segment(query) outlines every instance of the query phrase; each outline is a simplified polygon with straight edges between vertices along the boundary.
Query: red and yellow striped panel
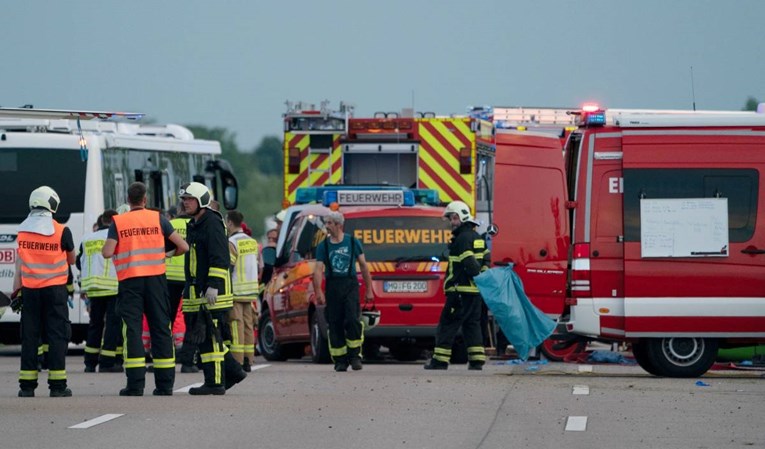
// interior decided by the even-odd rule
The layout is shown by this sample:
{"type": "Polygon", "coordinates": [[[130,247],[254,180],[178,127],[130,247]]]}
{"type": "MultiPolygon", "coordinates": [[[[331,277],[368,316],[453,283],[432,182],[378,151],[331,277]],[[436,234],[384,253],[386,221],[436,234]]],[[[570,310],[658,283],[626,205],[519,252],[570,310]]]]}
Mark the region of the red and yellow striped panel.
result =
{"type": "Polygon", "coordinates": [[[470,118],[431,118],[427,119],[416,119],[418,133],[420,142],[418,188],[437,189],[441,202],[447,202],[457,200],[465,202],[475,214],[475,134],[470,130],[470,118]],[[460,174],[459,157],[461,148],[469,148],[471,156],[471,169],[469,174],[460,174]]]}
{"type": "Polygon", "coordinates": [[[342,154],[340,142],[340,134],[333,135],[333,143],[330,153],[311,153],[309,147],[311,137],[307,134],[295,134],[287,132],[284,138],[284,199],[294,205],[296,190],[301,187],[322,186],[328,184],[336,184],[341,182],[342,176],[342,154]],[[298,174],[289,174],[289,148],[298,148],[300,152],[300,167],[298,174]]]}

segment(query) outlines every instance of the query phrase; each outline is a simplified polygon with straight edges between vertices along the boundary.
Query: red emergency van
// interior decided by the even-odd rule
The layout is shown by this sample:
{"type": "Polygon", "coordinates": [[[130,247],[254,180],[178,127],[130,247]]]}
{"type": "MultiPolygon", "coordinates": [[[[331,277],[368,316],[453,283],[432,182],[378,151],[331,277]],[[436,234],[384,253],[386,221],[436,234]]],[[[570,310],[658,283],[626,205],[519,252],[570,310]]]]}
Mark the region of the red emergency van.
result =
{"type": "MultiPolygon", "coordinates": [[[[306,345],[310,343],[312,359],[316,362],[327,362],[329,358],[324,307],[315,303],[312,279],[315,263],[314,255],[317,246],[326,235],[324,218],[331,210],[322,204],[338,203],[345,218],[345,232],[354,236],[362,243],[372,278],[376,309],[381,312],[380,324],[365,333],[365,352],[381,346],[389,348],[391,355],[398,360],[416,360],[424,348],[433,348],[436,327],[444,300],[442,285],[447,267],[446,248],[452,234],[448,223],[442,219],[443,208],[417,202],[415,197],[430,203],[439,203],[435,191],[394,188],[369,189],[344,186],[300,188],[297,193],[298,202],[322,202],[318,204],[300,206],[289,222],[273,276],[264,291],[259,326],[259,348],[266,360],[281,360],[303,356],[306,345]]],[[[359,297],[365,298],[363,288],[359,297]]]]}
{"type": "Polygon", "coordinates": [[[579,111],[580,127],[570,135],[563,156],[556,138],[510,131],[497,133],[496,190],[495,222],[500,230],[493,240],[494,261],[514,263],[531,299],[545,311],[561,312],[561,322],[569,332],[590,338],[631,342],[636,361],[647,371],[659,376],[696,377],[710,369],[719,348],[742,346],[765,341],[765,181],[765,114],[750,112],[635,111],[591,109],[579,111]]]}

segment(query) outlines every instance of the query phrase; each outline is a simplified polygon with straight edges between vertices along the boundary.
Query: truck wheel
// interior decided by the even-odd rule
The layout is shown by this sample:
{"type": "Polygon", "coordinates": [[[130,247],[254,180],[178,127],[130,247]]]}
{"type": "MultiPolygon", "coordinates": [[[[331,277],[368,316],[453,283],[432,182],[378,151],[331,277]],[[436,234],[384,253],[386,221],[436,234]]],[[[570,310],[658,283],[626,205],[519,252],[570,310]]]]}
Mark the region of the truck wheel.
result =
{"type": "Polygon", "coordinates": [[[553,347],[561,341],[552,338],[548,338],[542,342],[539,348],[540,351],[548,360],[556,362],[564,361],[567,357],[585,352],[587,346],[587,342],[582,340],[574,342],[569,346],[559,349],[553,347]]]}
{"type": "Polygon", "coordinates": [[[281,344],[277,342],[274,326],[268,310],[264,310],[259,321],[258,332],[258,338],[259,348],[264,358],[269,361],[282,361],[286,360],[286,356],[283,353],[281,344]]]}
{"type": "Polygon", "coordinates": [[[399,361],[406,362],[416,361],[421,358],[423,350],[420,347],[413,343],[400,343],[398,344],[392,345],[389,349],[392,357],[399,361]]]}
{"type": "Polygon", "coordinates": [[[714,362],[716,357],[719,342],[715,339],[692,337],[669,337],[648,339],[648,359],[655,368],[657,375],[669,377],[688,378],[698,377],[707,372],[714,362]]]}
{"type": "Polygon", "coordinates": [[[311,355],[312,361],[315,363],[329,363],[331,359],[327,334],[326,329],[323,329],[320,323],[316,312],[311,315],[310,322],[310,333],[311,355]]]}
{"type": "Polygon", "coordinates": [[[650,374],[655,375],[660,375],[657,370],[648,354],[648,343],[645,339],[641,339],[632,343],[632,352],[635,359],[640,367],[650,374]]]}

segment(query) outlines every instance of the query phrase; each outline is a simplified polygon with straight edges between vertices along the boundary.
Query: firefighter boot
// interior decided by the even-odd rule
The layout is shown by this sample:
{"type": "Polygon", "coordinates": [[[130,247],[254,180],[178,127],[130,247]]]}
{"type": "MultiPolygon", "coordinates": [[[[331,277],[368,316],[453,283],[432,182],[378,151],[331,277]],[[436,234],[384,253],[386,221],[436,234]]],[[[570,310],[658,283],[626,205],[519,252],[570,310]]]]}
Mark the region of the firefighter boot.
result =
{"type": "Polygon", "coordinates": [[[468,365],[468,370],[482,370],[483,368],[484,362],[480,361],[470,361],[468,365]]]}
{"type": "Polygon", "coordinates": [[[192,387],[189,391],[189,395],[224,395],[226,391],[222,383],[215,383],[216,377],[216,362],[210,362],[208,363],[203,363],[202,369],[204,373],[205,383],[199,387],[192,387]]]}
{"type": "Polygon", "coordinates": [[[251,363],[249,358],[248,357],[244,357],[244,360],[242,366],[244,371],[249,373],[250,371],[251,373],[251,363]]]}
{"type": "Polygon", "coordinates": [[[18,393],[18,397],[35,397],[35,390],[33,389],[20,389],[18,393]]]}
{"type": "Polygon", "coordinates": [[[428,363],[424,365],[424,369],[429,370],[447,370],[448,368],[448,363],[446,362],[440,361],[433,359],[431,359],[428,363]]]}
{"type": "Polygon", "coordinates": [[[350,364],[351,368],[355,371],[361,370],[363,367],[363,365],[360,357],[351,357],[350,360],[350,364]]]}
{"type": "Polygon", "coordinates": [[[228,351],[224,357],[225,373],[225,390],[229,389],[246,378],[247,374],[239,363],[233,357],[228,351]]]}
{"type": "Polygon", "coordinates": [[[71,389],[64,387],[66,388],[54,388],[50,389],[50,397],[71,397],[72,393],[71,389]]]}

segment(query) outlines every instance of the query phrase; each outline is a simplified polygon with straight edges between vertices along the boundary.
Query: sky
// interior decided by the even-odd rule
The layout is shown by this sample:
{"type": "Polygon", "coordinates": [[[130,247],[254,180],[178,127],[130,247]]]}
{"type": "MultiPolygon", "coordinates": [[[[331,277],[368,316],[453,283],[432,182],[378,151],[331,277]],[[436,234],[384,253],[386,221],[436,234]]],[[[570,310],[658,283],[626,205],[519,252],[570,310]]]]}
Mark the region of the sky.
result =
{"type": "Polygon", "coordinates": [[[156,122],[223,127],[234,133],[241,150],[253,150],[264,136],[281,135],[285,100],[354,104],[357,117],[405,108],[447,114],[463,114],[470,105],[557,107],[576,107],[590,101],[607,107],[691,109],[695,98],[697,109],[741,109],[749,96],[765,103],[765,0],[522,1],[392,0],[197,1],[25,0],[4,3],[0,21],[0,106],[13,107],[28,104],[41,108],[143,112],[156,122]]]}

